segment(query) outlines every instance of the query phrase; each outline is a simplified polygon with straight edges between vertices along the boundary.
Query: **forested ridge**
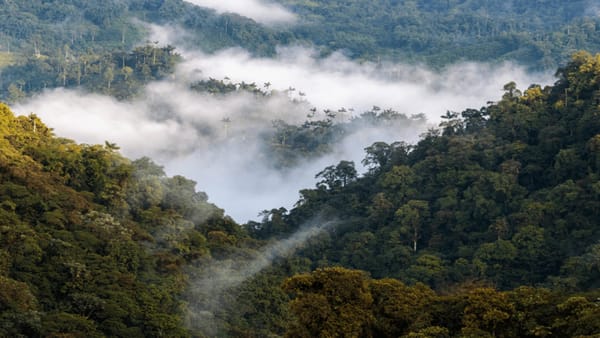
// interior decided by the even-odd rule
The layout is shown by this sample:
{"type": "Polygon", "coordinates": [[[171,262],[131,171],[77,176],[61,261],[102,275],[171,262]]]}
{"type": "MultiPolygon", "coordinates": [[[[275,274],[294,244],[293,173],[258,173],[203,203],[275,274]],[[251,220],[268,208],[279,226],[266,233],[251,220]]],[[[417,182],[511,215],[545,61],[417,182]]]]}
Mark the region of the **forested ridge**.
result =
{"type": "Polygon", "coordinates": [[[180,176],[167,178],[161,168],[146,158],[131,161],[118,155],[116,144],[80,145],[69,140],[57,137],[35,115],[15,117],[7,107],[1,105],[0,201],[0,253],[2,260],[0,280],[0,337],[47,337],[156,336],[181,337],[190,335],[184,327],[185,306],[180,296],[186,287],[187,278],[183,269],[185,265],[221,251],[228,241],[221,243],[220,238],[244,238],[242,230],[229,219],[223,217],[223,211],[206,202],[206,195],[195,190],[195,182],[180,176]]]}
{"type": "Polygon", "coordinates": [[[426,337],[473,336],[591,336],[600,332],[597,298],[600,269],[598,253],[600,236],[598,225],[599,213],[597,144],[600,127],[598,117],[598,81],[600,74],[600,56],[579,52],[573,56],[572,61],[557,72],[559,79],[553,86],[543,87],[533,85],[522,91],[509,82],[500,100],[478,110],[468,109],[460,113],[448,112],[439,127],[426,133],[417,144],[378,142],[367,148],[363,163],[370,169],[360,177],[351,162],[344,161],[326,168],[316,176],[320,180],[315,189],[304,189],[295,208],[271,210],[262,223],[249,224],[251,233],[262,238],[272,236],[284,237],[315,216],[343,220],[335,228],[313,239],[292,262],[315,272],[287,279],[282,286],[294,297],[289,308],[295,321],[287,335],[306,337],[344,332],[348,336],[403,336],[426,337]]]}
{"type": "Polygon", "coordinates": [[[359,178],[351,163],[343,162],[324,169],[317,177],[320,181],[315,189],[303,190],[297,206],[283,217],[283,223],[266,222],[264,226],[256,226],[258,233],[283,230],[283,224],[293,229],[313,214],[326,213],[347,219],[349,223],[324,240],[325,246],[305,253],[309,258],[366,270],[376,277],[398,277],[408,282],[426,280],[429,284],[439,286],[474,279],[486,280],[503,289],[526,285],[542,284],[571,290],[597,287],[596,253],[600,234],[597,225],[599,215],[597,146],[599,126],[597,104],[598,57],[581,52],[575,55],[572,62],[558,71],[559,79],[555,85],[543,88],[534,84],[522,93],[513,83],[506,84],[502,100],[478,110],[468,109],[460,113],[450,112],[443,116],[439,129],[432,129],[416,144],[378,142],[365,149],[366,156],[363,162],[370,170],[359,178]]]}
{"type": "Polygon", "coordinates": [[[364,162],[370,170],[359,177],[353,163],[345,160],[318,173],[318,187],[301,191],[302,198],[293,210],[277,209],[265,212],[263,221],[239,226],[207,201],[207,196],[195,190],[195,183],[182,177],[166,177],[161,167],[144,158],[133,161],[121,157],[115,144],[81,145],[57,136],[34,115],[15,117],[5,105],[2,109],[1,253],[2,257],[1,327],[3,336],[211,336],[286,335],[291,337],[324,335],[440,337],[463,336],[590,336],[600,332],[598,305],[598,173],[598,80],[600,76],[600,57],[580,52],[559,73],[557,84],[543,88],[533,85],[523,92],[509,82],[501,99],[479,110],[469,109],[459,113],[448,112],[439,127],[426,133],[417,144],[378,142],[367,148],[364,162]],[[309,240],[297,254],[276,258],[272,266],[219,290],[218,308],[202,306],[215,298],[194,287],[218,277],[217,266],[229,262],[241,264],[258,256],[265,245],[284,239],[313,219],[336,219],[335,224],[309,240]]]}
{"type": "Polygon", "coordinates": [[[186,38],[188,45],[211,52],[230,47],[241,47],[258,56],[274,56],[277,46],[311,45],[323,55],[342,50],[356,60],[377,62],[388,60],[396,62],[421,63],[440,68],[459,61],[514,61],[534,69],[555,69],[574,52],[583,49],[594,53],[600,50],[598,10],[592,1],[468,1],[464,0],[434,1],[352,1],[348,2],[281,0],[299,19],[297,23],[274,27],[262,25],[250,19],[231,13],[218,14],[214,11],[179,0],[117,0],[98,2],[78,0],[70,1],[37,1],[0,1],[0,86],[3,100],[19,101],[24,95],[38,92],[46,88],[82,86],[90,91],[107,93],[120,98],[127,98],[136,94],[143,83],[165,77],[173,66],[172,49],[168,41],[146,41],[150,24],[181,27],[190,33],[186,38]],[[168,54],[157,59],[155,53],[168,54]],[[152,58],[140,57],[144,54],[152,54],[152,58]]]}
{"type": "Polygon", "coordinates": [[[440,67],[460,60],[475,60],[488,62],[492,60],[512,60],[539,69],[554,69],[568,59],[569,55],[579,49],[598,51],[599,42],[597,33],[598,19],[597,7],[590,1],[507,1],[493,0],[489,1],[463,0],[433,1],[422,0],[410,1],[322,1],[280,0],[309,23],[300,25],[293,30],[296,34],[330,50],[346,49],[355,57],[368,59],[391,58],[421,62],[440,67]]]}
{"type": "MultiPolygon", "coordinates": [[[[298,17],[297,22],[270,26],[233,13],[221,13],[180,0],[42,0],[22,1],[0,0],[0,98],[12,105],[47,89],[64,88],[111,96],[122,103],[141,98],[148,83],[174,77],[182,58],[175,46],[148,40],[149,23],[184,28],[189,44],[208,53],[239,46],[255,57],[276,56],[278,46],[312,46],[322,58],[340,50],[354,61],[380,65],[387,61],[423,64],[437,70],[458,61],[516,62],[537,70],[558,69],[554,85],[520,88],[513,82],[505,84],[502,96],[480,108],[446,112],[437,128],[427,130],[414,145],[406,142],[376,142],[365,148],[362,166],[347,159],[313,172],[318,184],[301,190],[296,206],[261,211],[261,220],[238,225],[189,178],[167,175],[151,158],[127,159],[111,139],[102,144],[81,144],[57,134],[36,115],[16,116],[7,105],[0,102],[0,337],[568,337],[597,337],[600,333],[600,58],[599,12],[593,1],[513,0],[365,1],[277,0],[298,17]]],[[[410,115],[375,106],[366,112],[310,108],[304,122],[271,120],[259,136],[260,152],[256,160],[284,172],[329,154],[352,133],[365,127],[410,128],[424,124],[424,114],[410,115]]],[[[218,99],[247,95],[260,105],[279,98],[309,108],[303,94],[249,83],[210,79],[183,83],[184,88],[218,99]]],[[[217,125],[200,125],[201,132],[217,137],[216,128],[227,129],[233,121],[226,117],[217,125]]],[[[168,106],[157,105],[155,114],[168,114],[168,106]]]]}

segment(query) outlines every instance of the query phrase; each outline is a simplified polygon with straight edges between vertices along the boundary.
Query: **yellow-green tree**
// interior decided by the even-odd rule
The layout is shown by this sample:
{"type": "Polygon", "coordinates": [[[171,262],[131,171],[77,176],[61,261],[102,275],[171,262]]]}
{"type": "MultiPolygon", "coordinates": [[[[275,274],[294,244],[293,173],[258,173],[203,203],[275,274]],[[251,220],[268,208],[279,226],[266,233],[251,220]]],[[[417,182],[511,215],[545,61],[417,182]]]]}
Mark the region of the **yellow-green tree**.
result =
{"type": "Polygon", "coordinates": [[[287,337],[372,337],[370,329],[374,319],[371,309],[374,301],[369,288],[369,279],[365,272],[337,267],[329,268],[319,269],[311,273],[301,274],[288,279],[283,283],[283,288],[294,296],[289,306],[296,319],[291,325],[287,333],[287,337]]]}

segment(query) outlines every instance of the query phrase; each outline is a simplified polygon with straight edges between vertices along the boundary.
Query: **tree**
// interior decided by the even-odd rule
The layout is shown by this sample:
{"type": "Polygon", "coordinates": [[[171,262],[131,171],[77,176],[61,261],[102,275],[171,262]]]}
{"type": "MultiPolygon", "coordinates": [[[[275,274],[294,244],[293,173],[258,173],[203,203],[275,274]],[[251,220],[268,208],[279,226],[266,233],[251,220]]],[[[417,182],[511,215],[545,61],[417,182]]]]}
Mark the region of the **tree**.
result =
{"type": "Polygon", "coordinates": [[[510,276],[506,272],[509,270],[518,254],[518,252],[514,245],[509,241],[500,239],[492,243],[482,244],[477,250],[474,256],[475,260],[484,264],[481,267],[482,273],[498,283],[501,283],[506,280],[510,280],[510,276]]]}
{"type": "Polygon", "coordinates": [[[13,83],[9,85],[8,90],[8,95],[9,93],[8,100],[10,102],[18,102],[26,97],[26,93],[18,86],[13,83]]]}
{"type": "Polygon", "coordinates": [[[562,336],[571,336],[569,337],[594,335],[600,332],[600,307],[598,307],[597,302],[590,302],[586,297],[580,296],[572,296],[557,306],[559,313],[553,324],[553,331],[562,336]]]}
{"type": "Polygon", "coordinates": [[[416,252],[418,248],[418,241],[422,236],[422,232],[429,219],[429,205],[427,201],[419,200],[410,200],[396,211],[396,217],[400,225],[402,232],[409,236],[413,252],[416,252]]]}
{"type": "Polygon", "coordinates": [[[483,337],[487,336],[494,337],[509,337],[511,328],[509,324],[511,318],[514,314],[514,307],[510,302],[507,294],[499,292],[490,288],[477,288],[467,293],[466,300],[466,304],[462,321],[464,326],[461,332],[467,336],[478,336],[483,337]]]}
{"type": "Polygon", "coordinates": [[[329,166],[327,167],[316,175],[315,178],[321,178],[321,181],[317,182],[317,187],[331,190],[341,188],[356,180],[357,176],[357,172],[354,166],[354,162],[350,161],[340,161],[338,165],[334,166],[329,166]]]}
{"type": "Polygon", "coordinates": [[[440,124],[444,135],[448,136],[462,134],[464,127],[463,121],[459,117],[458,113],[456,112],[447,111],[445,115],[440,117],[444,120],[440,124]]]}
{"type": "Polygon", "coordinates": [[[0,312],[0,335],[7,336],[18,336],[24,334],[33,336],[39,335],[40,319],[38,305],[38,301],[26,283],[20,282],[4,276],[0,275],[0,312]]]}
{"type": "Polygon", "coordinates": [[[286,280],[283,285],[284,290],[293,295],[294,299],[289,304],[290,310],[295,317],[295,321],[291,325],[285,336],[292,337],[368,337],[372,336],[370,329],[374,319],[371,309],[373,298],[369,289],[369,280],[366,274],[360,271],[334,267],[330,268],[319,269],[309,274],[298,275],[286,280]]]}
{"type": "Polygon", "coordinates": [[[362,160],[362,164],[369,167],[370,172],[375,173],[384,169],[390,159],[391,155],[391,149],[390,145],[384,142],[376,142],[370,146],[365,149],[366,155],[364,159],[362,160]]]}
{"type": "Polygon", "coordinates": [[[111,85],[114,79],[114,65],[110,64],[105,68],[103,75],[104,80],[106,83],[106,87],[109,91],[111,89],[111,85]]]}
{"type": "Polygon", "coordinates": [[[417,284],[413,286],[407,286],[397,280],[391,279],[373,280],[370,284],[371,292],[373,296],[373,310],[376,321],[374,327],[374,336],[383,337],[400,337],[405,335],[412,331],[416,331],[430,326],[433,319],[431,309],[436,297],[435,293],[423,284],[417,284]]]}
{"type": "Polygon", "coordinates": [[[510,301],[514,305],[515,313],[512,320],[515,324],[515,330],[512,334],[515,336],[547,337],[552,335],[552,329],[551,329],[553,317],[556,316],[556,302],[558,301],[556,295],[547,289],[522,286],[507,293],[510,301]]]}
{"type": "Polygon", "coordinates": [[[412,186],[416,181],[416,176],[413,170],[409,166],[403,165],[392,166],[392,168],[384,174],[378,182],[382,189],[388,193],[389,195],[393,197],[393,201],[397,203],[405,203],[409,197],[417,191],[412,186]]]}
{"type": "Polygon", "coordinates": [[[409,280],[421,282],[439,289],[444,285],[447,275],[447,271],[441,258],[434,254],[423,253],[419,255],[411,266],[407,269],[406,274],[409,280]]]}
{"type": "Polygon", "coordinates": [[[511,100],[516,100],[522,96],[522,95],[521,91],[517,88],[516,82],[512,81],[503,86],[505,93],[503,96],[503,98],[511,100]]]}
{"type": "Polygon", "coordinates": [[[480,131],[485,127],[486,123],[486,117],[487,113],[484,109],[480,110],[471,109],[467,109],[460,113],[464,121],[464,128],[467,133],[476,133],[480,131]]]}
{"type": "Polygon", "coordinates": [[[542,276],[547,274],[542,271],[550,269],[552,260],[548,258],[551,256],[548,246],[545,240],[545,231],[543,228],[534,226],[524,226],[512,237],[511,241],[518,251],[517,261],[520,262],[516,265],[526,267],[528,271],[531,275],[526,279],[530,280],[543,280],[542,276]]]}

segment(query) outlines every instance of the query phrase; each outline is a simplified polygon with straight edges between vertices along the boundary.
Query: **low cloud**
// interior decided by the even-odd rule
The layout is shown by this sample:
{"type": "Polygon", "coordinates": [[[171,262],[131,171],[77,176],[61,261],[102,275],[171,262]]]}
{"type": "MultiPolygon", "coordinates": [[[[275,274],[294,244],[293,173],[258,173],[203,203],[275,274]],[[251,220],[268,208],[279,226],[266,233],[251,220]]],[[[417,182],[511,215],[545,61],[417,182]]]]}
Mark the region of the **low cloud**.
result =
{"type": "Polygon", "coordinates": [[[585,4],[585,15],[588,16],[595,17],[599,17],[600,15],[600,3],[596,0],[588,0],[585,4]]]}
{"type": "Polygon", "coordinates": [[[258,22],[268,25],[291,23],[296,20],[296,16],[291,12],[279,4],[263,0],[185,0],[185,1],[193,4],[199,6],[213,9],[219,13],[233,13],[250,18],[258,22]]]}
{"type": "Polygon", "coordinates": [[[317,58],[313,50],[295,47],[281,49],[276,58],[254,58],[244,50],[232,49],[209,55],[196,52],[182,51],[185,61],[177,68],[175,76],[167,80],[149,84],[139,98],[124,103],[105,96],[61,89],[47,91],[14,108],[20,114],[36,113],[61,136],[87,143],[117,142],[125,156],[134,158],[149,156],[164,166],[169,175],[181,174],[198,182],[198,189],[208,193],[210,200],[240,222],[255,219],[261,210],[282,207],[290,208],[298,199],[298,190],[314,186],[314,175],[325,167],[343,160],[353,160],[358,164],[364,156],[363,149],[376,141],[398,141],[417,142],[419,134],[430,127],[424,123],[384,128],[365,128],[348,135],[326,156],[304,161],[289,170],[276,170],[265,153],[265,132],[272,131],[272,120],[282,120],[292,124],[302,123],[313,106],[321,113],[325,109],[347,108],[348,112],[336,118],[348,121],[353,107],[355,116],[376,105],[384,109],[389,108],[408,115],[423,113],[435,125],[446,110],[461,111],[466,108],[478,108],[501,97],[503,84],[514,80],[522,89],[532,83],[546,84],[552,82],[552,77],[544,74],[529,74],[522,68],[512,64],[494,65],[470,63],[457,64],[439,72],[422,67],[390,63],[376,64],[355,62],[338,53],[324,59],[317,58]],[[240,91],[221,96],[195,92],[190,89],[190,83],[210,77],[235,82],[256,83],[259,88],[269,81],[271,95],[263,96],[240,91]]]}
{"type": "Polygon", "coordinates": [[[120,102],[111,97],[72,90],[58,89],[49,91],[21,105],[17,105],[14,109],[21,114],[35,113],[41,117],[47,125],[55,129],[59,136],[71,138],[83,143],[94,144],[103,144],[105,140],[116,141],[122,147],[125,154],[134,157],[140,157],[148,154],[159,155],[162,150],[175,154],[189,152],[192,145],[198,143],[198,136],[194,129],[181,123],[174,117],[168,117],[161,119],[154,119],[148,114],[151,110],[149,104],[143,101],[129,102],[120,102]]]}
{"type": "Polygon", "coordinates": [[[214,262],[207,266],[203,266],[200,270],[194,270],[190,273],[192,282],[187,294],[188,302],[187,324],[191,328],[212,336],[217,336],[219,332],[227,324],[218,316],[236,303],[227,300],[234,298],[238,293],[235,289],[258,274],[263,270],[271,266],[276,259],[287,257],[303,247],[308,241],[335,226],[337,221],[324,221],[316,219],[306,224],[288,238],[274,242],[247,257],[238,257],[214,262]],[[195,274],[200,271],[200,275],[195,274]]]}
{"type": "Polygon", "coordinates": [[[246,51],[239,49],[230,49],[211,55],[183,52],[187,60],[179,69],[180,76],[189,76],[199,70],[218,78],[228,77],[235,82],[256,82],[259,86],[268,81],[274,89],[283,90],[291,86],[295,90],[291,95],[305,94],[304,98],[317,107],[335,109],[342,107],[353,108],[357,111],[369,110],[373,105],[392,108],[407,115],[424,113],[428,119],[435,122],[448,110],[461,111],[467,107],[481,108],[487,101],[496,100],[501,96],[503,85],[514,80],[518,85],[527,86],[534,82],[551,83],[552,77],[545,74],[530,74],[523,68],[511,63],[496,65],[469,62],[452,65],[438,72],[422,67],[404,64],[385,63],[377,64],[367,62],[359,64],[340,53],[336,53],[325,59],[318,58],[314,50],[300,47],[279,48],[279,54],[274,58],[254,58],[246,51]]]}

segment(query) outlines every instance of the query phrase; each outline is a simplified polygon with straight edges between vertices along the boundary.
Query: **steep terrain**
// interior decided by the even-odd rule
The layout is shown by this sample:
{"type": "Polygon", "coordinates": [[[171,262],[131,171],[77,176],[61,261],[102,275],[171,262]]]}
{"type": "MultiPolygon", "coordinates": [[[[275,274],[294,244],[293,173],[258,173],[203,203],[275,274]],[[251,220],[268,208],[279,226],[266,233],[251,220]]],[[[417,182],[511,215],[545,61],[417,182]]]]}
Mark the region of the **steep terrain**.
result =
{"type": "Polygon", "coordinates": [[[275,209],[264,213],[264,220],[240,226],[224,216],[222,210],[206,202],[208,196],[195,190],[195,183],[182,177],[167,178],[161,168],[146,158],[131,161],[119,155],[115,144],[82,145],[57,137],[35,115],[15,117],[6,106],[2,106],[0,162],[1,248],[1,329],[4,336],[111,336],[268,335],[311,336],[328,332],[378,336],[412,335],[434,337],[467,335],[492,336],[587,335],[598,333],[597,308],[594,303],[598,285],[599,153],[598,92],[600,75],[600,57],[578,52],[567,66],[559,70],[560,80],[552,87],[533,86],[522,92],[509,82],[501,100],[484,108],[447,114],[439,129],[428,132],[417,145],[376,143],[366,149],[365,163],[371,170],[359,177],[352,162],[343,161],[318,173],[318,187],[301,191],[302,198],[293,210],[275,209]],[[320,230],[306,233],[306,225],[315,223],[324,225],[320,230]],[[405,297],[411,309],[395,309],[405,297]],[[423,320],[413,321],[417,311],[423,320]],[[361,272],[331,266],[366,270],[361,272]]]}
{"type": "MultiPolygon", "coordinates": [[[[506,83],[503,96],[481,108],[445,113],[438,128],[429,129],[417,142],[376,142],[364,149],[363,167],[347,159],[313,172],[318,183],[300,191],[300,198],[291,210],[278,207],[260,212],[263,220],[237,224],[188,178],[169,175],[149,158],[129,159],[119,154],[119,146],[109,139],[103,145],[81,144],[61,137],[35,115],[17,116],[4,104],[0,104],[0,337],[308,337],[325,336],[398,337],[594,337],[600,334],[600,63],[600,56],[575,50],[600,51],[600,19],[593,1],[470,1],[332,1],[278,0],[297,17],[294,22],[266,25],[235,13],[221,13],[180,0],[36,1],[0,1],[0,98],[12,104],[51,88],[76,88],[71,95],[102,95],[114,105],[143,99],[147,84],[187,75],[176,71],[183,58],[174,46],[146,40],[155,25],[176,27],[188,44],[209,53],[236,46],[249,51],[248,56],[276,56],[278,45],[309,45],[322,57],[341,51],[354,62],[380,68],[387,60],[419,64],[435,70],[463,60],[494,62],[510,60],[538,70],[558,69],[556,84],[519,89],[514,82],[506,83]]],[[[299,89],[273,90],[268,78],[263,85],[210,78],[173,84],[215,103],[230,98],[251,98],[253,108],[239,109],[256,133],[232,128],[232,119],[194,120],[193,130],[208,139],[236,141],[232,157],[246,151],[252,159],[243,170],[261,167],[284,171],[333,152],[337,144],[350,140],[360,128],[385,126],[389,131],[423,126],[423,115],[410,116],[375,106],[370,111],[344,119],[351,111],[311,108],[293,121],[260,118],[261,105],[301,110],[310,106],[299,89]],[[260,141],[256,157],[247,148],[251,135],[260,141]]],[[[169,105],[155,99],[152,111],[133,116],[177,120],[169,105]]]]}
{"type": "Polygon", "coordinates": [[[147,159],[131,161],[120,156],[115,145],[82,145],[57,137],[35,115],[15,117],[3,104],[0,108],[0,253],[2,260],[0,275],[0,336],[69,336],[78,337],[123,336],[147,337],[152,336],[189,336],[184,326],[185,304],[182,297],[187,281],[183,266],[199,259],[210,260],[213,245],[219,247],[228,246],[213,239],[223,235],[240,241],[245,237],[241,229],[223,216],[221,210],[206,202],[206,195],[195,191],[195,183],[182,177],[167,178],[161,168],[147,159]]]}
{"type": "MultiPolygon", "coordinates": [[[[66,1],[37,1],[24,2],[4,1],[0,3],[0,59],[2,98],[17,101],[24,95],[40,91],[45,88],[83,86],[95,92],[103,92],[122,98],[133,96],[141,83],[160,78],[166,73],[156,70],[155,44],[166,45],[171,41],[148,41],[151,24],[183,29],[186,33],[180,43],[209,52],[238,46],[260,56],[274,56],[278,46],[311,45],[323,55],[342,50],[356,60],[380,62],[387,60],[424,64],[438,68],[461,61],[514,61],[536,70],[552,70],[564,63],[573,52],[583,49],[593,52],[600,51],[598,8],[593,1],[583,0],[563,2],[555,1],[433,1],[352,1],[348,2],[280,0],[297,18],[294,22],[274,26],[264,25],[235,13],[222,13],[181,0],[150,1],[138,0],[104,1],[100,3],[80,0],[66,1]],[[145,40],[148,47],[133,51],[134,47],[142,45],[145,40]],[[151,54],[152,64],[146,62],[151,54]]],[[[161,70],[168,70],[169,62],[159,57],[161,70]]]]}

